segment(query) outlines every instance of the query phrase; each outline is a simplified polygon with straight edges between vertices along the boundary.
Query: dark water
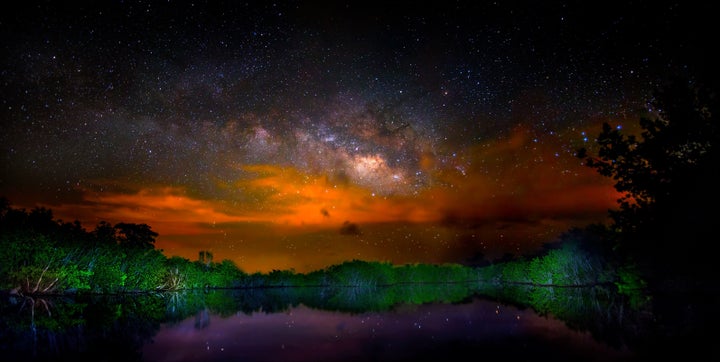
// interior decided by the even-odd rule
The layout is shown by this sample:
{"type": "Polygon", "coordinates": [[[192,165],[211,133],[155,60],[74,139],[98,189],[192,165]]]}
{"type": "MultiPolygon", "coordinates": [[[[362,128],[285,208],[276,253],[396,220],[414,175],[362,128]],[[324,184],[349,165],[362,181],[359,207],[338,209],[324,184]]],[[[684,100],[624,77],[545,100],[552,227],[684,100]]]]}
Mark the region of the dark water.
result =
{"type": "Polygon", "coordinates": [[[632,356],[629,351],[606,346],[594,340],[589,333],[571,330],[562,322],[550,317],[542,317],[530,310],[522,310],[485,300],[475,300],[466,304],[436,304],[413,306],[401,306],[392,311],[353,314],[316,310],[301,305],[281,313],[255,313],[251,315],[240,314],[227,317],[222,317],[204,312],[173,325],[163,325],[151,343],[146,344],[143,349],[143,358],[148,361],[378,361],[444,359],[451,357],[500,357],[504,359],[529,360],[539,356],[552,356],[569,360],[622,360],[632,356]]]}
{"type": "Polygon", "coordinates": [[[344,289],[282,288],[263,290],[222,290],[188,293],[165,293],[117,296],[25,298],[5,295],[0,302],[0,361],[55,361],[78,360],[109,361],[435,361],[476,360],[531,361],[642,361],[680,355],[684,361],[712,361],[720,358],[720,340],[716,331],[718,295],[670,295],[639,298],[615,293],[603,288],[542,288],[518,287],[487,290],[483,295],[455,286],[405,286],[396,288],[344,289]]]}

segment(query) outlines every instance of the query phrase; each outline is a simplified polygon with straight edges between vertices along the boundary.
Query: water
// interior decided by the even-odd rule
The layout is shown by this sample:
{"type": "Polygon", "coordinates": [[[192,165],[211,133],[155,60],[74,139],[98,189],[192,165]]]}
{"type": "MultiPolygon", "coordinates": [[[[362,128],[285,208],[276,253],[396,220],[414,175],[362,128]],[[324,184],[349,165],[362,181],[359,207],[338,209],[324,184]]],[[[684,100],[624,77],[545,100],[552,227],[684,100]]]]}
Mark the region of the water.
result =
{"type": "Polygon", "coordinates": [[[524,286],[490,287],[444,285],[410,285],[387,288],[284,288],[128,295],[31,298],[4,295],[0,301],[0,355],[2,361],[54,361],[77,360],[110,361],[368,361],[484,360],[523,361],[550,359],[556,361],[642,361],[681,353],[684,361],[718,360],[720,353],[715,349],[718,295],[698,296],[677,295],[648,298],[618,294],[607,288],[543,288],[524,286]]]}
{"type": "Polygon", "coordinates": [[[237,314],[229,317],[222,317],[204,312],[175,324],[163,325],[151,343],[144,345],[143,358],[148,361],[357,361],[438,360],[466,356],[500,357],[513,360],[523,360],[542,355],[569,360],[619,360],[632,356],[628,351],[614,349],[597,342],[587,333],[571,330],[564,323],[553,318],[540,316],[530,310],[523,310],[486,300],[477,299],[465,304],[434,304],[414,306],[405,305],[389,312],[373,312],[354,314],[317,310],[301,305],[280,313],[237,314]]]}

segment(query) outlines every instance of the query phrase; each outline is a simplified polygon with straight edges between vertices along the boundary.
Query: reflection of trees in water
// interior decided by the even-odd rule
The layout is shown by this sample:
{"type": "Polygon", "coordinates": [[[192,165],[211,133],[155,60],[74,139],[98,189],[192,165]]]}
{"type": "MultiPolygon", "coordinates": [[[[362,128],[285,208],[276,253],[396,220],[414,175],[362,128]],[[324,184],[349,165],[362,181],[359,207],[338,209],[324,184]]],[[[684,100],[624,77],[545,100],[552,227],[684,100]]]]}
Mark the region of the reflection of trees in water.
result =
{"type": "Polygon", "coordinates": [[[206,308],[198,311],[195,316],[195,328],[198,329],[203,329],[209,326],[210,324],[210,315],[209,310],[206,308]]]}
{"type": "Polygon", "coordinates": [[[170,321],[179,321],[183,320],[186,316],[186,311],[187,307],[185,303],[187,299],[185,296],[186,293],[181,291],[174,291],[170,292],[167,292],[160,294],[165,302],[166,318],[170,321]]]}
{"type": "Polygon", "coordinates": [[[20,312],[21,314],[27,305],[31,315],[31,325],[34,330],[35,326],[35,310],[38,309],[44,310],[49,317],[52,314],[50,309],[54,306],[52,302],[43,298],[34,298],[30,296],[22,296],[22,303],[20,307],[20,312]]]}
{"type": "MultiPolygon", "coordinates": [[[[250,315],[256,313],[268,314],[285,312],[300,305],[316,309],[355,314],[369,311],[378,312],[391,311],[402,305],[436,303],[466,304],[479,297],[520,308],[531,308],[538,314],[551,316],[563,321],[572,329],[588,332],[597,340],[617,348],[650,345],[654,339],[673,339],[665,336],[686,330],[698,320],[688,321],[679,316],[672,319],[652,309],[649,303],[641,306],[631,302],[627,294],[619,294],[610,286],[583,287],[579,288],[541,287],[523,284],[494,285],[478,283],[455,283],[429,284],[405,284],[383,287],[325,287],[275,288],[236,290],[212,290],[205,292],[184,292],[140,294],[126,297],[68,298],[22,299],[17,296],[12,296],[0,304],[2,337],[13,354],[8,360],[43,360],[65,355],[108,358],[109,354],[126,361],[141,360],[139,351],[158,331],[161,323],[172,323],[194,318],[196,329],[209,327],[211,316],[228,317],[241,312],[250,315]],[[658,320],[663,322],[660,329],[653,323],[658,320]]],[[[701,317],[699,308],[691,317],[696,319],[701,317]]]]}
{"type": "Polygon", "coordinates": [[[141,361],[140,348],[156,334],[160,326],[158,317],[159,305],[156,297],[144,296],[130,296],[125,298],[107,297],[74,297],[46,296],[42,299],[14,296],[10,296],[0,302],[0,327],[2,343],[3,361],[39,361],[75,359],[134,361],[141,361]]]}
{"type": "Polygon", "coordinates": [[[650,305],[633,305],[631,298],[626,294],[619,294],[613,287],[600,285],[592,287],[557,287],[537,286],[517,283],[504,285],[501,289],[496,286],[482,292],[489,297],[522,308],[531,308],[540,315],[548,315],[563,321],[569,328],[580,331],[588,331],[597,340],[616,348],[626,347],[634,344],[650,326],[650,305]]]}
{"type": "Polygon", "coordinates": [[[28,296],[22,296],[22,301],[19,312],[22,316],[23,311],[29,311],[30,315],[30,322],[29,329],[32,336],[32,356],[35,357],[38,355],[38,339],[48,340],[47,349],[52,350],[57,350],[57,340],[53,331],[45,330],[42,328],[38,329],[35,321],[35,314],[37,309],[47,314],[47,316],[52,316],[51,310],[54,306],[51,301],[41,298],[35,298],[28,296]],[[38,333],[39,329],[42,335],[44,332],[46,338],[39,338],[38,333]]]}

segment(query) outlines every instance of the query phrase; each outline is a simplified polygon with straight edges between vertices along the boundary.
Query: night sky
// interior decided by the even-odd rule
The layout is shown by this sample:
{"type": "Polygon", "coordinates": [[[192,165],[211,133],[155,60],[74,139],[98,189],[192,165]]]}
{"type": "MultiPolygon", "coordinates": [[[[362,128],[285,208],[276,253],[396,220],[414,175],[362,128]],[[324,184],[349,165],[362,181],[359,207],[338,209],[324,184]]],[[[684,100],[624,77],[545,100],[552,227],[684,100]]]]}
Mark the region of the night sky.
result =
{"type": "Polygon", "coordinates": [[[289,269],[304,272],[353,259],[397,262],[465,262],[481,252],[488,260],[509,252],[517,255],[532,252],[570,227],[605,221],[618,196],[608,180],[574,157],[578,147],[592,148],[603,121],[632,133],[640,116],[653,115],[652,93],[672,75],[700,77],[712,61],[708,58],[714,13],[710,6],[656,2],[443,2],[421,7],[419,2],[195,2],[161,1],[44,2],[24,1],[1,15],[0,193],[17,208],[47,207],[62,221],[78,221],[89,231],[100,221],[146,223],[160,234],[155,245],[166,254],[197,260],[198,250],[212,250],[216,260],[230,259],[247,272],[289,269]]]}

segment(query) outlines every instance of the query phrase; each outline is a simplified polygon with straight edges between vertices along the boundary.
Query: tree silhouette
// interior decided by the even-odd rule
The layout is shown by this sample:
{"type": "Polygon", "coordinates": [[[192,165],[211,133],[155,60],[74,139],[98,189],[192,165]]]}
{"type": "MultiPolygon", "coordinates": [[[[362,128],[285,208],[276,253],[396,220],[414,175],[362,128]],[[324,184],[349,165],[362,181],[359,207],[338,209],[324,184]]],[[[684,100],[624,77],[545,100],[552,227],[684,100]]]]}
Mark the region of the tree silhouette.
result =
{"type": "Polygon", "coordinates": [[[146,224],[124,223],[119,223],[114,226],[117,231],[117,238],[121,246],[133,249],[153,249],[154,247],[155,239],[159,234],[151,230],[150,226],[146,224]]]}
{"type": "Polygon", "coordinates": [[[57,230],[58,222],[54,218],[52,210],[47,208],[38,206],[32,209],[28,215],[27,219],[29,226],[33,229],[37,231],[45,234],[49,234],[57,230]]]}
{"type": "Polygon", "coordinates": [[[618,249],[639,262],[645,262],[654,272],[665,271],[672,273],[692,269],[696,272],[708,272],[712,254],[708,250],[714,233],[715,211],[719,200],[718,144],[718,126],[716,118],[718,113],[717,94],[699,83],[685,80],[675,80],[657,91],[653,104],[658,114],[655,119],[640,118],[642,132],[639,136],[623,134],[621,130],[605,123],[597,139],[599,147],[597,155],[588,155],[586,148],[578,150],[578,157],[585,160],[586,165],[615,180],[615,188],[624,194],[618,201],[619,209],[609,211],[618,237],[618,249]]]}
{"type": "Polygon", "coordinates": [[[108,222],[104,221],[100,221],[92,232],[91,235],[95,245],[111,245],[117,243],[116,234],[116,230],[114,226],[108,222]]]}

